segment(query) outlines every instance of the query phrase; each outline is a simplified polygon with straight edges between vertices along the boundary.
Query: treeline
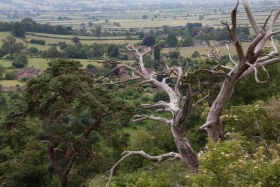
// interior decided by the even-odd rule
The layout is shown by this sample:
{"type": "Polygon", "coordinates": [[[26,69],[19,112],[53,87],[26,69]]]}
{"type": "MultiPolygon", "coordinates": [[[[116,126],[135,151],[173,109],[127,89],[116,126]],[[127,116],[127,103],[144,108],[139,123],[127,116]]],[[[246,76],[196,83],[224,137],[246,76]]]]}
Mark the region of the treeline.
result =
{"type": "Polygon", "coordinates": [[[73,33],[70,29],[66,30],[68,29],[64,26],[60,25],[54,25],[37,23],[35,22],[30,18],[29,19],[33,21],[24,21],[26,18],[19,22],[5,22],[1,21],[0,24],[0,32],[11,31],[15,28],[15,25],[22,27],[24,31],[29,32],[35,32],[51,34],[73,34],[73,33]]]}
{"type": "MultiPolygon", "coordinates": [[[[163,25],[162,28],[155,31],[151,29],[149,33],[145,33],[141,32],[138,33],[139,38],[152,37],[156,40],[154,41],[159,44],[161,48],[166,47],[185,47],[197,45],[202,45],[209,44],[210,41],[230,41],[230,37],[229,37],[227,27],[221,28],[217,28],[206,26],[204,26],[200,23],[187,23],[186,26],[171,27],[167,25],[163,25]],[[194,43],[195,39],[197,43],[194,43]]],[[[239,26],[237,29],[237,34],[241,40],[249,40],[253,38],[250,36],[250,32],[248,27],[243,27],[239,26]]]]}

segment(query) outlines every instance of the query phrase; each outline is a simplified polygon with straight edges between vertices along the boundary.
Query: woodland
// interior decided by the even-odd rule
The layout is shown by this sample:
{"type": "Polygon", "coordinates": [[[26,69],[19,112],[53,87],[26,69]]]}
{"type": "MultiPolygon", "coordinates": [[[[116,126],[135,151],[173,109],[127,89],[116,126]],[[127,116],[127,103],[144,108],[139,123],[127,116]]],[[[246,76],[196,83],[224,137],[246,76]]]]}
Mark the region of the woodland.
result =
{"type": "MultiPolygon", "coordinates": [[[[59,53],[54,46],[43,55],[48,61],[48,67],[41,75],[26,81],[26,89],[15,93],[0,93],[1,112],[0,135],[0,187],[20,186],[25,187],[39,186],[53,187],[102,186],[125,187],[216,186],[280,186],[280,101],[279,97],[280,83],[280,64],[279,51],[272,37],[280,33],[275,26],[280,13],[280,8],[272,11],[263,24],[258,24],[247,1],[242,0],[242,5],[237,2],[231,13],[231,23],[223,22],[224,28],[227,32],[232,45],[224,44],[228,50],[228,57],[220,56],[219,42],[208,46],[204,59],[191,63],[191,57],[184,65],[174,62],[168,63],[160,59],[160,43],[153,41],[151,45],[140,50],[128,42],[125,46],[126,50],[133,52],[138,58],[132,63],[115,57],[117,45],[112,45],[108,54],[103,54],[103,60],[98,60],[104,70],[98,77],[82,69],[80,61],[52,55],[59,53]],[[238,7],[245,9],[247,17],[254,33],[254,37],[248,38],[249,46],[244,47],[239,34],[236,17],[238,7]],[[129,71],[134,75],[125,80],[118,80],[115,76],[119,70],[129,71]],[[150,71],[146,56],[154,52],[154,71],[150,71]],[[142,128],[138,133],[133,133],[133,129],[142,128]],[[232,55],[233,48],[236,55],[232,55]]],[[[69,49],[68,55],[78,50],[69,50],[75,45],[63,45],[69,49]]],[[[181,55],[176,52],[170,52],[170,58],[181,55]]],[[[11,54],[8,50],[4,55],[11,54]]]]}

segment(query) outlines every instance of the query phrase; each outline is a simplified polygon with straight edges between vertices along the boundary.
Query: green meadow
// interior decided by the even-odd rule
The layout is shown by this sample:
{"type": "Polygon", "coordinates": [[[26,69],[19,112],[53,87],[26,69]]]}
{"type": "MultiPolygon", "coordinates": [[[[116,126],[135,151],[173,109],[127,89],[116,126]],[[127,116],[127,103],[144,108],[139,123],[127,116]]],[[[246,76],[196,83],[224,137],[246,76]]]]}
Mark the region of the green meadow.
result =
{"type": "Polygon", "coordinates": [[[0,85],[5,86],[14,86],[18,85],[21,86],[26,85],[24,83],[16,80],[1,80],[0,83],[0,85]]]}

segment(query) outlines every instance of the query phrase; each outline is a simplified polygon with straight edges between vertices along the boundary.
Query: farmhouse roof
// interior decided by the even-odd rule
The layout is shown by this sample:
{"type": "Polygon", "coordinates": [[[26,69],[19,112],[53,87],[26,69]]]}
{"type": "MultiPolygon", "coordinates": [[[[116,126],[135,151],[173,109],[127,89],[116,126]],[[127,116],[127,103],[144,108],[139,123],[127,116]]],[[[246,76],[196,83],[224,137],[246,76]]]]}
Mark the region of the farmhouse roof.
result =
{"type": "Polygon", "coordinates": [[[119,71],[119,77],[121,81],[126,80],[129,78],[130,78],[129,72],[126,70],[122,68],[120,68],[119,71]]]}
{"type": "Polygon", "coordinates": [[[32,67],[28,68],[16,69],[14,70],[16,79],[19,80],[21,80],[23,78],[32,78],[38,76],[40,73],[41,75],[42,70],[40,69],[35,69],[32,64],[32,67]]]}
{"type": "Polygon", "coordinates": [[[179,42],[182,38],[182,36],[176,36],[176,37],[179,42]]]}
{"type": "Polygon", "coordinates": [[[99,74],[98,73],[98,69],[96,68],[88,68],[84,70],[95,75],[99,74]]]}

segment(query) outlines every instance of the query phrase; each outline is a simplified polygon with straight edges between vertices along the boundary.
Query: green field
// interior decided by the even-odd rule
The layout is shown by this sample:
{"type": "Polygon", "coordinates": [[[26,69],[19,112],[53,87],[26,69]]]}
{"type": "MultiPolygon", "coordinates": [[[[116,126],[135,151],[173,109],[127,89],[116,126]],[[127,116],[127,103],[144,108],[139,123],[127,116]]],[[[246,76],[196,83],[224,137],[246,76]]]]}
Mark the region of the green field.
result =
{"type": "MultiPolygon", "coordinates": [[[[30,68],[33,64],[34,68],[35,68],[44,70],[48,68],[48,60],[41,58],[29,58],[28,61],[28,65],[30,68]]],[[[84,67],[85,69],[88,64],[92,64],[99,67],[103,64],[99,63],[95,62],[97,61],[89,61],[86,59],[73,59],[79,61],[83,65],[83,69],[84,67]]],[[[71,58],[70,60],[72,60],[71,58]]],[[[0,62],[1,64],[1,60],[0,62]]]]}
{"type": "Polygon", "coordinates": [[[25,84],[16,80],[0,80],[0,85],[5,86],[14,86],[18,85],[22,86],[25,85],[25,84]]]}

